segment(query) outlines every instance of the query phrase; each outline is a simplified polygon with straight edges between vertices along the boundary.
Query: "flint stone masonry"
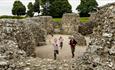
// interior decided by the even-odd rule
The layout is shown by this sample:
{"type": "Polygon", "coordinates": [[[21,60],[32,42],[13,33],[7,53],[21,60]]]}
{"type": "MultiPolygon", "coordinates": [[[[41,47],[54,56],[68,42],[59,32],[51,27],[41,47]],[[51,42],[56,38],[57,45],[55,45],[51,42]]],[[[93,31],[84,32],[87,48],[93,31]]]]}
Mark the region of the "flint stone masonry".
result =
{"type": "MultiPolygon", "coordinates": [[[[80,24],[80,18],[78,14],[72,13],[67,13],[63,15],[61,23],[62,23],[62,27],[64,31],[63,32],[67,34],[73,34],[76,29],[75,27],[77,27],[75,26],[80,24]]],[[[77,29],[77,31],[78,31],[78,30],[77,29]]]]}
{"type": "Polygon", "coordinates": [[[23,50],[28,54],[26,55],[30,56],[34,54],[35,42],[34,37],[33,39],[33,34],[31,30],[28,25],[28,24],[23,23],[23,20],[17,20],[3,19],[4,20],[0,20],[2,23],[0,23],[1,27],[0,25],[0,38],[1,36],[0,41],[5,40],[11,40],[17,43],[19,48],[22,50],[23,50]]]}
{"type": "Polygon", "coordinates": [[[74,33],[76,34],[73,34],[75,41],[76,39],[77,45],[82,46],[86,46],[87,45],[85,37],[83,36],[79,33],[74,33]]]}
{"type": "Polygon", "coordinates": [[[53,30],[53,24],[52,23],[53,21],[51,16],[38,16],[40,17],[35,17],[29,18],[27,19],[27,23],[31,23],[29,22],[34,23],[35,23],[39,25],[40,28],[47,30],[47,32],[49,32],[53,30]]]}
{"type": "Polygon", "coordinates": [[[36,17],[24,19],[18,20],[20,19],[1,19],[0,22],[0,36],[1,34],[0,39],[1,37],[0,41],[5,40],[3,39],[11,40],[17,43],[20,49],[24,50],[27,54],[29,56],[34,55],[34,50],[35,46],[38,46],[43,45],[47,42],[45,42],[45,38],[47,34],[48,31],[51,30],[51,29],[48,30],[48,27],[52,28],[51,27],[51,20],[52,18],[48,16],[49,17],[45,16],[39,16],[41,17],[36,17]]]}
{"type": "Polygon", "coordinates": [[[63,31],[65,34],[70,34],[74,36],[75,40],[76,40],[78,45],[83,46],[87,45],[86,44],[86,38],[85,40],[84,36],[81,35],[78,31],[78,27],[80,24],[80,18],[78,14],[72,13],[68,13],[64,14],[62,18],[62,23],[61,21],[62,25],[63,31]]]}
{"type": "Polygon", "coordinates": [[[93,13],[91,21],[95,23],[96,25],[95,29],[94,27],[93,33],[90,38],[91,38],[91,42],[90,42],[86,51],[86,53],[84,53],[84,55],[78,59],[76,60],[78,61],[76,66],[77,66],[78,69],[76,70],[115,70],[115,13],[114,11],[115,7],[115,3],[110,3],[112,4],[108,4],[100,8],[99,8],[97,12],[93,13]]]}

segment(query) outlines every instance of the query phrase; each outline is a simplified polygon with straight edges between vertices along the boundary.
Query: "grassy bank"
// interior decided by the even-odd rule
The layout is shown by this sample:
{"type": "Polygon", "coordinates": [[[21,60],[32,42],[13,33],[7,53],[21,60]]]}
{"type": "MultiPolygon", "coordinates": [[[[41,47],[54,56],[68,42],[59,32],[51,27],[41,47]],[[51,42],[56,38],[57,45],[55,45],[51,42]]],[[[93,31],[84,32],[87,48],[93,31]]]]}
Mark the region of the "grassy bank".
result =
{"type": "Polygon", "coordinates": [[[27,17],[24,16],[0,16],[0,19],[23,19],[27,17]]]}
{"type": "MultiPolygon", "coordinates": [[[[85,23],[89,21],[89,17],[80,17],[80,22],[85,23]]],[[[61,22],[61,19],[63,18],[53,18],[53,21],[56,22],[61,22]]]]}
{"type": "MultiPolygon", "coordinates": [[[[0,19],[23,19],[27,17],[24,16],[0,16],[0,19]]],[[[85,23],[89,21],[89,17],[81,17],[80,20],[80,22],[85,23]]],[[[53,21],[56,22],[61,22],[61,19],[63,18],[53,18],[53,21]]]]}

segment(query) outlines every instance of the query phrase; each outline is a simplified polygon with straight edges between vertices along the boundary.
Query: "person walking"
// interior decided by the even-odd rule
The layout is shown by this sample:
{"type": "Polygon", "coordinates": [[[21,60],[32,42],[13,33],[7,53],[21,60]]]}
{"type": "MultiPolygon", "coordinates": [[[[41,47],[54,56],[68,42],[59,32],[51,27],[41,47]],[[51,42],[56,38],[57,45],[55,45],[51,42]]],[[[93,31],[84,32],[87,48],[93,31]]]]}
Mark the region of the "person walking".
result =
{"type": "Polygon", "coordinates": [[[75,54],[74,55],[75,49],[75,47],[77,43],[73,37],[71,37],[69,44],[71,48],[72,58],[74,58],[75,54]]]}
{"type": "Polygon", "coordinates": [[[58,59],[57,58],[57,56],[59,53],[58,47],[59,47],[58,43],[57,38],[55,38],[53,43],[54,51],[54,60],[58,59]]]}
{"type": "Polygon", "coordinates": [[[63,44],[64,38],[63,40],[62,36],[60,36],[59,41],[60,47],[62,50],[63,44]]]}

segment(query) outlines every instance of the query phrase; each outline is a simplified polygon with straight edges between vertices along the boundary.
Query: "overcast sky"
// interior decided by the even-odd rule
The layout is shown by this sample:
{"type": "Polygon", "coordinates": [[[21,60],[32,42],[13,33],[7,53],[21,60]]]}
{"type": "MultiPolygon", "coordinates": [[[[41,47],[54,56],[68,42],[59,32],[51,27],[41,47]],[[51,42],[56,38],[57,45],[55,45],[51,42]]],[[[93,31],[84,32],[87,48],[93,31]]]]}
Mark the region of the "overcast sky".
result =
{"type": "MultiPolygon", "coordinates": [[[[11,11],[13,3],[15,0],[0,0],[0,15],[11,15],[11,11]]],[[[68,0],[69,2],[72,6],[72,11],[74,12],[78,12],[75,10],[78,5],[80,4],[80,0],[68,0]]],[[[115,0],[97,0],[97,1],[99,5],[99,6],[106,5],[104,4],[115,2],[115,0]]],[[[34,2],[36,0],[19,0],[22,1],[23,5],[24,3],[26,7],[27,6],[28,2],[34,2]]]]}

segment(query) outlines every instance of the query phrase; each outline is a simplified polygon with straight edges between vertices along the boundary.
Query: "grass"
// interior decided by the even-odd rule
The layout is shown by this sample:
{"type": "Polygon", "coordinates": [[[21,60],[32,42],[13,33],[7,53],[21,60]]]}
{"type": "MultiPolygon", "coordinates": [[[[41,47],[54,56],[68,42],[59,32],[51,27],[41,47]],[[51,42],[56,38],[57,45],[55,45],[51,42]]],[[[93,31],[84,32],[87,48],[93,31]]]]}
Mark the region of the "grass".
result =
{"type": "MultiPolygon", "coordinates": [[[[0,19],[23,19],[27,17],[23,16],[9,16],[3,15],[5,16],[0,16],[0,19]]],[[[89,17],[81,17],[80,20],[80,22],[85,23],[89,21],[89,17]]],[[[62,18],[53,18],[53,21],[56,22],[60,23],[62,18]]]]}
{"type": "Polygon", "coordinates": [[[85,23],[89,22],[89,17],[80,17],[80,22],[85,23]]]}
{"type": "Polygon", "coordinates": [[[23,19],[27,17],[23,16],[9,16],[3,15],[5,16],[0,16],[0,19],[23,19]]]}
{"type": "MultiPolygon", "coordinates": [[[[80,17],[80,22],[85,23],[89,22],[89,17],[80,17]]],[[[61,22],[61,19],[63,18],[53,18],[53,21],[56,22],[61,22]]]]}
{"type": "Polygon", "coordinates": [[[53,18],[53,21],[56,22],[61,22],[61,18],[53,18]]]}

